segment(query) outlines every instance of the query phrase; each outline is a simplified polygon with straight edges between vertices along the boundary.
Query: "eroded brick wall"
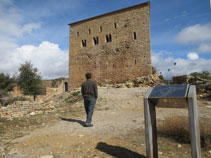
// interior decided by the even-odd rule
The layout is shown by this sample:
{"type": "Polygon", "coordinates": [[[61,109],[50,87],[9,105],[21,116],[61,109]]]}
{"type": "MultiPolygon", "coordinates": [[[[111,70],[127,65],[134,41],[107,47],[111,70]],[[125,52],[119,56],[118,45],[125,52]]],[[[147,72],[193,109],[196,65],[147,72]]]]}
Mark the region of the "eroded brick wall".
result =
{"type": "Polygon", "coordinates": [[[151,63],[150,40],[150,7],[148,2],[143,4],[110,13],[72,24],[70,24],[70,39],[69,62],[69,70],[71,87],[74,88],[79,87],[84,80],[86,80],[84,76],[86,72],[91,72],[93,75],[93,79],[97,81],[98,84],[105,83],[120,83],[132,78],[140,76],[147,76],[151,74],[151,63]],[[106,35],[111,35],[111,42],[106,42],[106,35]],[[94,37],[99,39],[99,44],[95,45],[94,42],[94,37]],[[86,47],[82,47],[82,40],[86,40],[86,47]]]}

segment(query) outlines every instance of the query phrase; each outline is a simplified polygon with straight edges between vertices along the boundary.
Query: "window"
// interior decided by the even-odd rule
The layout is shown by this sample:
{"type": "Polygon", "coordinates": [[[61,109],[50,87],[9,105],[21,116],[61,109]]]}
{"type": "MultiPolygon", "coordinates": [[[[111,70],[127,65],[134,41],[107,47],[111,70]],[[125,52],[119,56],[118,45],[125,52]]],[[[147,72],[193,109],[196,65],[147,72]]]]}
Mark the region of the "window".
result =
{"type": "Polygon", "coordinates": [[[102,32],[102,26],[100,26],[99,31],[102,32]]]}
{"type": "Polygon", "coordinates": [[[137,39],[136,32],[133,32],[133,37],[135,41],[137,39]]]}
{"type": "Polygon", "coordinates": [[[117,28],[117,23],[114,23],[114,27],[117,28]]]}
{"type": "Polygon", "coordinates": [[[97,37],[93,37],[94,45],[98,45],[99,43],[99,38],[97,37]]]}
{"type": "Polygon", "coordinates": [[[112,41],[112,37],[111,34],[107,34],[109,35],[106,35],[106,42],[108,43],[112,41]]]}
{"type": "Polygon", "coordinates": [[[82,47],[86,47],[86,40],[82,40],[82,47]]]}
{"type": "Polygon", "coordinates": [[[135,61],[135,66],[136,64],[136,59],[135,61]]]}
{"type": "Polygon", "coordinates": [[[79,37],[79,32],[77,32],[76,36],[79,37]]]}
{"type": "Polygon", "coordinates": [[[88,33],[91,34],[91,30],[89,29],[88,33]]]}

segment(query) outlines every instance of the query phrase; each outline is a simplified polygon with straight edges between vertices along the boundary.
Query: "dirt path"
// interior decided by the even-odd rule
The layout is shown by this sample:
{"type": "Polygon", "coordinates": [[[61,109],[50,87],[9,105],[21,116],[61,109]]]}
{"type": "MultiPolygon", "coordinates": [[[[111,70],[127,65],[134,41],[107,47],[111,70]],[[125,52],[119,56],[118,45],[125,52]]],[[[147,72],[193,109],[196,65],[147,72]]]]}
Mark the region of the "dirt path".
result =
{"type": "MultiPolygon", "coordinates": [[[[75,111],[74,116],[72,113],[68,113],[58,116],[58,119],[52,124],[46,124],[41,128],[32,131],[25,135],[11,141],[2,157],[9,158],[86,158],[110,158],[114,157],[121,158],[144,158],[145,152],[144,121],[143,97],[148,89],[146,88],[133,88],[127,89],[99,88],[99,96],[93,118],[94,127],[87,128],[82,126],[85,119],[85,114],[83,108],[83,101],[75,103],[71,108],[75,111]]],[[[159,148],[159,155],[164,158],[171,157],[190,157],[190,150],[188,144],[184,144],[179,153],[177,153],[178,143],[171,140],[171,146],[166,145],[165,141],[169,142],[164,138],[159,138],[160,145],[159,148]]],[[[166,117],[178,114],[181,115],[187,115],[187,110],[181,109],[157,109],[157,119],[161,120],[166,117]]]]}

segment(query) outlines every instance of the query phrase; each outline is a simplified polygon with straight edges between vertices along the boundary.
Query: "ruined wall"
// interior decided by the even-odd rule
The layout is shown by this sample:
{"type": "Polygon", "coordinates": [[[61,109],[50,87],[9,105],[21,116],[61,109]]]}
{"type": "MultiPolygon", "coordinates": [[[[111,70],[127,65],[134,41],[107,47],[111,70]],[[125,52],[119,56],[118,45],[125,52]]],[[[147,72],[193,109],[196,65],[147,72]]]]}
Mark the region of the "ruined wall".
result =
{"type": "Polygon", "coordinates": [[[17,101],[12,104],[11,104],[6,107],[0,107],[0,119],[2,118],[7,119],[11,119],[21,117],[32,115],[38,114],[49,113],[54,111],[57,109],[52,105],[50,105],[45,103],[39,102],[21,101],[17,101]]]}
{"type": "Polygon", "coordinates": [[[132,78],[140,76],[147,76],[151,74],[151,64],[150,41],[150,5],[148,1],[147,3],[142,4],[110,13],[78,22],[70,24],[70,39],[69,62],[69,75],[71,86],[71,88],[79,87],[85,79],[84,75],[87,71],[93,73],[93,79],[100,83],[120,83],[132,78]],[[81,40],[86,41],[86,46],[84,47],[81,40]],[[111,38],[111,42],[107,41],[110,34],[111,38]],[[96,44],[97,37],[99,43],[96,44]]]}

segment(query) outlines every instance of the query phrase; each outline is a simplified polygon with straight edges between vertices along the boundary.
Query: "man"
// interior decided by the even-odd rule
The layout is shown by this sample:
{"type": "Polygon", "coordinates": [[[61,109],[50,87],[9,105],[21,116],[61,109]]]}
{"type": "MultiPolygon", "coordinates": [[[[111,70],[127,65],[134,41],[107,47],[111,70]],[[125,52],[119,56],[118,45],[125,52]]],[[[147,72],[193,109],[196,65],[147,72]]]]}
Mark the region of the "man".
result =
{"type": "Polygon", "coordinates": [[[86,113],[86,121],[85,126],[87,127],[91,127],[94,125],[90,123],[93,121],[92,120],[92,116],[94,111],[95,106],[98,95],[98,93],[97,86],[95,82],[91,80],[91,73],[86,73],[86,75],[85,75],[87,80],[82,84],[81,88],[81,92],[84,99],[84,105],[86,113]]]}

